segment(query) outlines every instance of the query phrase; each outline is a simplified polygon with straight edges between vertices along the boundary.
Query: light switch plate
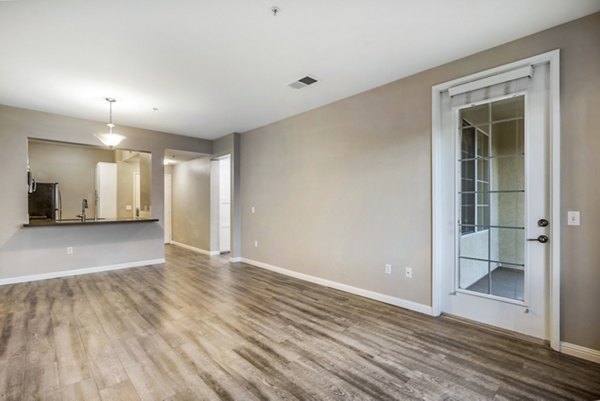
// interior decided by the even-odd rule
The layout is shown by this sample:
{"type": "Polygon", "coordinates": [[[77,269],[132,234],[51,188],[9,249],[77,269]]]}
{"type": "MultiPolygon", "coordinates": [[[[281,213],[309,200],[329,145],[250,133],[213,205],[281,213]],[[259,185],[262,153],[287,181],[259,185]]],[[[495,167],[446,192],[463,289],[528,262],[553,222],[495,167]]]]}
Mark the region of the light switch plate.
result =
{"type": "Polygon", "coordinates": [[[580,226],[580,212],[578,211],[568,211],[568,225],[573,226],[580,226]]]}

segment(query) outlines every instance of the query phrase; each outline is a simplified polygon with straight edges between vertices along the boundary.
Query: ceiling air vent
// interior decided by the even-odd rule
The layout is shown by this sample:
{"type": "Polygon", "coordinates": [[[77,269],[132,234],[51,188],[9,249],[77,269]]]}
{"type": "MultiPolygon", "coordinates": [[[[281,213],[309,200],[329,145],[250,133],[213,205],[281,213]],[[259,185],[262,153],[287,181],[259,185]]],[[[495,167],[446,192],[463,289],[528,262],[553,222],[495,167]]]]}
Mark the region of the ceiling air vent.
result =
{"type": "Polygon", "coordinates": [[[308,76],[306,76],[302,78],[289,84],[290,87],[296,89],[301,89],[305,87],[313,84],[317,82],[319,82],[315,78],[308,76]]]}

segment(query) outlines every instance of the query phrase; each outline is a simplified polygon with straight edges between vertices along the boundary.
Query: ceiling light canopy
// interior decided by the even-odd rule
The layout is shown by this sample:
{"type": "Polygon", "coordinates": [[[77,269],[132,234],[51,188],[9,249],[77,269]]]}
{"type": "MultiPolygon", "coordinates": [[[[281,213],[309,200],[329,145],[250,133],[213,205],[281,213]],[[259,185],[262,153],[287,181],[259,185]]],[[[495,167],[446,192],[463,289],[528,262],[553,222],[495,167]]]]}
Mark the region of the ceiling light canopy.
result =
{"type": "Polygon", "coordinates": [[[105,133],[95,134],[96,137],[103,143],[111,149],[118,145],[121,141],[125,139],[125,136],[120,135],[112,132],[112,130],[115,126],[112,120],[112,104],[117,100],[110,98],[105,99],[109,104],[109,123],[105,125],[109,126],[109,132],[105,133]]]}

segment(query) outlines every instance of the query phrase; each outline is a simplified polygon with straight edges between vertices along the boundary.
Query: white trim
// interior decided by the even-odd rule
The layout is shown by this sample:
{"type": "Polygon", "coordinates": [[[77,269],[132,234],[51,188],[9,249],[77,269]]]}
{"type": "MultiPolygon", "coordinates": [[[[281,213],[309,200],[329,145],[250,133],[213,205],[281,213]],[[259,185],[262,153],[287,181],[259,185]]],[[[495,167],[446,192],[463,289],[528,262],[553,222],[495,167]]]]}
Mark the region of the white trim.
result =
{"type": "Polygon", "coordinates": [[[562,222],[561,213],[561,169],[560,156],[561,152],[560,105],[560,53],[558,49],[548,53],[550,60],[550,88],[552,115],[551,126],[550,158],[552,173],[550,185],[551,199],[552,226],[550,228],[551,242],[550,271],[550,290],[551,294],[549,315],[550,321],[550,337],[551,347],[555,350],[560,350],[560,312],[561,248],[561,226],[562,222]]]}
{"type": "Polygon", "coordinates": [[[363,289],[321,278],[290,270],[280,267],[242,257],[241,262],[288,276],[320,285],[332,288],[364,297],[400,307],[429,315],[433,314],[431,307],[426,305],[391,296],[368,290],[363,289]]]}
{"type": "Polygon", "coordinates": [[[560,342],[560,352],[583,359],[597,363],[600,363],[600,351],[565,342],[560,342]]]}
{"type": "Polygon", "coordinates": [[[478,80],[468,82],[460,85],[454,86],[448,89],[450,97],[472,91],[517,79],[533,76],[533,67],[529,65],[499,74],[495,74],[478,80]]]}
{"type": "Polygon", "coordinates": [[[468,290],[459,288],[455,288],[454,292],[461,294],[477,297],[483,298],[490,299],[494,301],[502,302],[519,306],[527,309],[528,305],[525,301],[498,296],[491,294],[480,293],[475,291],[468,290]]]}
{"type": "Polygon", "coordinates": [[[440,316],[442,307],[441,303],[442,283],[440,278],[441,272],[441,264],[444,259],[445,261],[443,249],[439,246],[444,242],[443,233],[440,227],[441,213],[441,181],[436,178],[442,175],[441,161],[444,149],[442,145],[441,102],[441,93],[444,89],[437,85],[432,87],[432,142],[431,146],[432,168],[432,182],[431,186],[432,196],[432,295],[432,314],[435,316],[440,316]]]}
{"type": "Polygon", "coordinates": [[[242,258],[240,257],[230,257],[229,260],[229,262],[233,263],[237,263],[242,261],[242,258]]]}
{"type": "Polygon", "coordinates": [[[432,91],[432,224],[432,314],[438,317],[441,313],[442,307],[441,303],[442,285],[441,279],[442,265],[445,259],[443,246],[445,240],[441,217],[442,213],[442,206],[445,200],[442,196],[442,181],[438,178],[443,176],[443,166],[441,162],[444,149],[441,122],[441,93],[454,87],[526,66],[531,66],[542,63],[550,63],[550,92],[552,113],[550,146],[551,168],[551,229],[550,282],[548,327],[551,346],[554,350],[560,350],[560,250],[561,238],[560,227],[561,223],[560,202],[560,74],[559,66],[560,58],[560,50],[556,49],[542,54],[433,86],[432,91]]]}
{"type": "Polygon", "coordinates": [[[171,240],[171,244],[198,253],[210,256],[215,256],[220,255],[220,251],[210,251],[195,247],[175,241],[171,240]]]}
{"type": "Polygon", "coordinates": [[[121,269],[161,264],[165,263],[165,258],[158,258],[160,259],[145,260],[125,263],[110,265],[85,268],[53,272],[31,275],[21,276],[10,278],[0,279],[0,285],[4,285],[36,281],[50,279],[73,276],[121,269]]]}
{"type": "Polygon", "coordinates": [[[497,67],[455,79],[454,80],[439,84],[433,86],[433,94],[437,97],[440,93],[445,91],[454,86],[456,86],[481,79],[492,75],[499,74],[524,66],[529,65],[533,66],[545,63],[558,61],[560,49],[555,50],[544,53],[497,67]]]}

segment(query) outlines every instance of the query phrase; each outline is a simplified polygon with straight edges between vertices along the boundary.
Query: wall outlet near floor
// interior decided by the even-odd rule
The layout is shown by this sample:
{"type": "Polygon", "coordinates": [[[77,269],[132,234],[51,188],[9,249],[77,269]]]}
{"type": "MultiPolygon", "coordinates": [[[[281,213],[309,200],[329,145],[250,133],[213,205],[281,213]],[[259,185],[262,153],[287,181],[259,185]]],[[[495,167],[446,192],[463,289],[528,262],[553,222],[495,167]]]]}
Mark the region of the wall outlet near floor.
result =
{"type": "Polygon", "coordinates": [[[406,267],[405,270],[405,276],[408,278],[412,278],[412,268],[410,267],[406,267]]]}
{"type": "Polygon", "coordinates": [[[391,274],[392,267],[391,264],[385,264],[385,273],[387,274],[391,274]]]}
{"type": "Polygon", "coordinates": [[[73,254],[73,247],[67,247],[66,249],[66,253],[70,255],[71,254],[73,254]]]}
{"type": "Polygon", "coordinates": [[[132,205],[126,205],[125,208],[127,211],[131,211],[133,210],[132,205]]]}
{"type": "Polygon", "coordinates": [[[254,247],[257,248],[258,248],[258,240],[255,240],[254,243],[254,247]]]}
{"type": "Polygon", "coordinates": [[[255,208],[253,205],[251,208],[251,213],[254,214],[255,214],[255,208]]]}

